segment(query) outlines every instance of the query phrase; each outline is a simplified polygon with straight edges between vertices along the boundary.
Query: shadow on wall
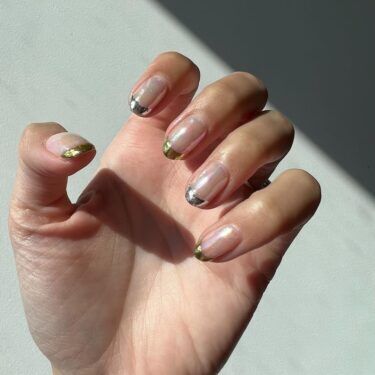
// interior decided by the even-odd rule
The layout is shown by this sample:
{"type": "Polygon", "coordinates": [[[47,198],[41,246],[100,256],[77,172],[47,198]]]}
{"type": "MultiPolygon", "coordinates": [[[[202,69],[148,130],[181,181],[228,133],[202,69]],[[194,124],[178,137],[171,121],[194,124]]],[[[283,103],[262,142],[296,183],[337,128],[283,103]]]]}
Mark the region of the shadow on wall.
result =
{"type": "Polygon", "coordinates": [[[266,83],[270,93],[270,101],[296,123],[304,133],[369,191],[375,196],[375,105],[375,50],[374,46],[375,28],[375,0],[355,1],[351,0],[335,1],[281,1],[277,0],[265,1],[239,0],[235,1],[195,0],[187,1],[157,0],[195,34],[233,69],[249,71],[258,76],[266,83]]]}

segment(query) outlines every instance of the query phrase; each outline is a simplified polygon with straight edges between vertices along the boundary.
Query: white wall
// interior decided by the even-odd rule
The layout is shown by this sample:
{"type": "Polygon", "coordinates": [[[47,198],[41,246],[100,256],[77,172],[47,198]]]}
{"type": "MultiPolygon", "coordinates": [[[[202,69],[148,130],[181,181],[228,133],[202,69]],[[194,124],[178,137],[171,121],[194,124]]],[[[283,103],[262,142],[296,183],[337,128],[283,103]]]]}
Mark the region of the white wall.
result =
{"type": "MultiPolygon", "coordinates": [[[[13,256],[8,239],[6,221],[10,191],[16,168],[17,143],[24,126],[31,121],[56,121],[73,131],[86,136],[95,143],[100,154],[129,114],[126,103],[129,89],[150,60],[161,51],[176,50],[192,58],[202,69],[202,86],[226,74],[229,70],[222,62],[171,17],[150,1],[139,0],[115,1],[22,1],[0,0],[0,160],[1,212],[0,277],[0,375],[37,375],[50,373],[49,364],[34,345],[28,332],[21,304],[13,256]]],[[[222,373],[227,374],[310,374],[365,375],[375,373],[375,297],[375,207],[374,200],[369,196],[298,131],[295,147],[280,169],[299,167],[309,170],[320,180],[323,190],[323,202],[316,216],[292,247],[265,295],[250,325],[222,373]]],[[[74,200],[98,164],[94,163],[70,180],[70,192],[74,200]]]]}

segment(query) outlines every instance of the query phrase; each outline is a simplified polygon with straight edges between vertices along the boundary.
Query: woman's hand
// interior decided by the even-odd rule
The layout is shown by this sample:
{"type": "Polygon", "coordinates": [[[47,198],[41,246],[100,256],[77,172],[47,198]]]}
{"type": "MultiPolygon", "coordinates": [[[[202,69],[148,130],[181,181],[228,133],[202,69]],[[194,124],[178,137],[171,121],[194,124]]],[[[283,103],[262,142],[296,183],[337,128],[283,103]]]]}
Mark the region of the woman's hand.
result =
{"type": "Polygon", "coordinates": [[[20,144],[20,160],[11,206],[9,222],[27,320],[34,340],[59,374],[208,374],[216,372],[224,363],[249,321],[265,288],[272,277],[286,249],[301,228],[315,212],[320,200],[320,186],[311,175],[301,170],[290,170],[283,173],[267,186],[268,177],[291,147],[294,133],[291,123],[277,111],[262,111],[267,99],[267,91],[260,81],[249,73],[238,72],[231,74],[208,86],[192,101],[199,82],[199,70],[189,59],[175,52],[159,54],[135,86],[129,101],[134,113],[104,153],[98,170],[76,203],[71,203],[66,192],[67,178],[90,162],[96,153],[92,144],[55,123],[33,124],[26,128],[20,144]]]}

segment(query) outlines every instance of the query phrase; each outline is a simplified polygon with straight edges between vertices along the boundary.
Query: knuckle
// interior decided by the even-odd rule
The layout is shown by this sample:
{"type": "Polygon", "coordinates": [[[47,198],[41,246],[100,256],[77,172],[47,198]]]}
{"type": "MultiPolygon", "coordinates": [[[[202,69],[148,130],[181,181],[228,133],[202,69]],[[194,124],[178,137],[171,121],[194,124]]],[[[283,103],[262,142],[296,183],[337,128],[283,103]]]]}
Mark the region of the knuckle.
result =
{"type": "Polygon", "coordinates": [[[19,200],[16,196],[12,200],[10,208],[8,215],[8,228],[10,236],[12,243],[23,243],[33,236],[33,235],[38,233],[38,231],[41,227],[42,221],[38,219],[40,218],[35,214],[34,210],[29,208],[28,204],[19,200]]]}
{"type": "Polygon", "coordinates": [[[301,181],[313,194],[314,201],[320,201],[321,197],[321,187],[319,183],[311,174],[306,171],[302,170],[298,170],[299,176],[299,178],[301,181]]]}
{"type": "Polygon", "coordinates": [[[249,133],[246,138],[247,142],[247,148],[251,151],[254,156],[254,157],[262,159],[262,160],[267,157],[267,156],[270,152],[270,150],[269,146],[266,141],[259,136],[255,134],[250,135],[252,134],[249,133]]]}
{"type": "Polygon", "coordinates": [[[16,208],[11,208],[8,215],[8,228],[10,236],[10,237],[12,241],[16,239],[22,238],[30,232],[25,227],[24,222],[20,217],[20,211],[15,209],[16,208]]]}
{"type": "Polygon", "coordinates": [[[279,202],[271,196],[263,194],[264,193],[260,190],[253,193],[254,198],[256,202],[258,213],[259,216],[272,227],[278,230],[283,226],[286,221],[285,212],[283,211],[279,202]]]}
{"type": "Polygon", "coordinates": [[[231,72],[231,76],[242,80],[247,80],[252,83],[258,84],[259,79],[252,74],[248,72],[242,71],[236,71],[232,73],[231,72]]]}
{"type": "Polygon", "coordinates": [[[239,147],[250,156],[253,160],[262,161],[266,159],[270,153],[270,148],[268,144],[264,139],[265,138],[258,135],[260,134],[252,133],[249,131],[244,131],[240,128],[233,131],[227,135],[223,143],[229,147],[234,158],[238,157],[238,151],[239,147]]]}
{"type": "Polygon", "coordinates": [[[236,99],[237,95],[233,87],[223,80],[222,80],[215,82],[205,87],[202,92],[202,96],[210,98],[210,100],[213,100],[213,98],[218,99],[222,97],[224,100],[224,95],[228,103],[229,102],[236,99]]]}
{"type": "Polygon", "coordinates": [[[198,66],[189,58],[183,55],[180,56],[183,56],[186,62],[189,66],[189,68],[195,71],[200,75],[200,70],[198,66]]]}
{"type": "Polygon", "coordinates": [[[273,119],[278,125],[287,138],[292,139],[294,138],[295,133],[295,129],[292,123],[285,115],[280,112],[276,110],[271,110],[269,113],[270,115],[273,119]]]}
{"type": "Polygon", "coordinates": [[[293,129],[293,127],[291,123],[287,117],[279,111],[275,110],[271,110],[269,111],[270,117],[271,115],[274,120],[274,121],[280,124],[287,129],[292,131],[293,129]]]}
{"type": "Polygon", "coordinates": [[[291,179],[298,182],[302,187],[305,190],[309,193],[313,202],[319,203],[321,199],[321,188],[320,184],[315,177],[306,171],[302,169],[289,169],[282,174],[286,176],[291,179]]]}
{"type": "Polygon", "coordinates": [[[237,71],[239,72],[234,72],[227,76],[205,87],[202,92],[206,96],[225,100],[226,103],[231,103],[234,105],[238,104],[242,105],[244,101],[244,97],[248,98],[249,94],[262,108],[265,104],[268,97],[267,91],[263,83],[258,78],[247,72],[237,71]],[[243,90],[244,84],[244,80],[247,90],[243,90]]]}
{"type": "Polygon", "coordinates": [[[267,213],[268,220],[272,222],[275,227],[280,227],[285,221],[285,214],[283,210],[281,208],[279,202],[278,202],[273,199],[269,197],[268,198],[264,198],[264,202],[265,214],[267,213]]]}
{"type": "Polygon", "coordinates": [[[44,123],[29,123],[25,128],[22,135],[22,138],[28,138],[39,132],[42,128],[49,126],[49,127],[62,128],[61,125],[55,122],[46,122],[44,123]]]}
{"type": "Polygon", "coordinates": [[[160,58],[165,58],[176,59],[185,58],[185,56],[180,53],[179,52],[170,50],[171,51],[167,51],[161,52],[161,53],[157,55],[157,59],[160,58]]]}
{"type": "Polygon", "coordinates": [[[262,80],[250,73],[245,71],[236,71],[232,73],[232,76],[240,79],[246,81],[248,81],[250,86],[258,88],[256,89],[265,96],[265,101],[267,101],[268,97],[268,92],[266,87],[262,80]]]}
{"type": "Polygon", "coordinates": [[[22,138],[27,138],[35,132],[38,127],[40,127],[40,124],[36,123],[29,123],[25,128],[22,135],[22,138]]]}
{"type": "Polygon", "coordinates": [[[55,122],[46,122],[44,123],[31,123],[26,126],[23,131],[19,142],[18,147],[21,157],[27,152],[29,148],[34,146],[40,137],[46,130],[56,132],[61,132],[66,130],[61,125],[55,122]]]}
{"type": "Polygon", "coordinates": [[[21,155],[26,148],[30,140],[37,130],[39,128],[40,124],[36,123],[29,123],[24,129],[21,136],[19,144],[19,151],[21,155]]]}
{"type": "Polygon", "coordinates": [[[188,66],[191,69],[195,71],[200,75],[200,71],[198,67],[191,59],[184,55],[176,51],[166,51],[161,53],[157,56],[156,60],[161,60],[165,59],[170,61],[174,64],[184,64],[188,66]]]}
{"type": "Polygon", "coordinates": [[[276,193],[270,194],[263,190],[256,191],[252,194],[253,210],[255,209],[261,221],[266,223],[278,233],[282,233],[289,230],[307,220],[312,216],[318,207],[321,199],[321,190],[319,182],[310,174],[304,170],[300,169],[289,169],[281,174],[277,179],[278,181],[286,179],[294,185],[299,186],[294,192],[298,192],[300,199],[298,199],[299,203],[288,206],[284,202],[280,200],[280,196],[276,193]]]}
{"type": "Polygon", "coordinates": [[[293,176],[290,177],[297,179],[307,185],[311,186],[316,187],[320,186],[317,180],[308,172],[302,169],[294,168],[296,169],[289,169],[291,170],[284,172],[289,174],[293,176]]]}

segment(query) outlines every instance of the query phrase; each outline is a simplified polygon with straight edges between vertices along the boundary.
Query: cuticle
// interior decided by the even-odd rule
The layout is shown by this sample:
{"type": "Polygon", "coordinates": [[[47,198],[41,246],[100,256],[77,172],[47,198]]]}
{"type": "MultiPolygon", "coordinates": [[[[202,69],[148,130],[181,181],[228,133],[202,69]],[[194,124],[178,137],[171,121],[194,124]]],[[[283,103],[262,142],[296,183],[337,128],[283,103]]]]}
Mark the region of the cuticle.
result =
{"type": "Polygon", "coordinates": [[[153,77],[158,76],[163,78],[166,83],[166,86],[167,90],[170,90],[170,85],[169,80],[168,80],[166,75],[162,73],[158,72],[144,78],[144,79],[140,81],[133,86],[131,91],[129,95],[129,99],[130,99],[132,95],[136,93],[141,86],[147,81],[153,77]]]}
{"type": "Polygon", "coordinates": [[[193,117],[205,125],[206,129],[205,128],[206,134],[208,133],[208,129],[207,122],[204,115],[202,111],[198,111],[194,109],[192,109],[192,110],[186,113],[180,114],[169,126],[166,132],[166,136],[169,136],[172,131],[174,130],[177,125],[179,125],[189,117],[193,117]]]}

